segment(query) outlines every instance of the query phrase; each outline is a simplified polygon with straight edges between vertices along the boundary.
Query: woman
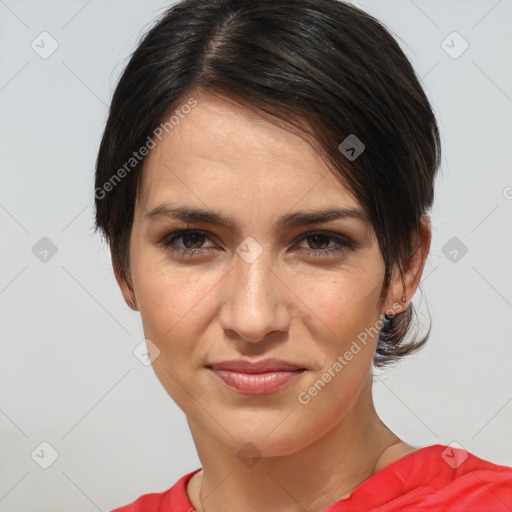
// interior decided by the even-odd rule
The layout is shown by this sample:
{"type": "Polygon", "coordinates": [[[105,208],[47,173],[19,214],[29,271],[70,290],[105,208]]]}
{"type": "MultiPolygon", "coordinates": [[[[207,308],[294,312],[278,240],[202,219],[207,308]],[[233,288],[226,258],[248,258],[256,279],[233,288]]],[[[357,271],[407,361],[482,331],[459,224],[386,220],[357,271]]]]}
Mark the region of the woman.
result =
{"type": "Polygon", "coordinates": [[[512,508],[512,469],[483,460],[457,446],[412,446],[397,436],[378,418],[372,399],[372,365],[383,367],[420,348],[429,337],[407,340],[413,312],[411,301],[419,284],[432,239],[429,215],[440,158],[439,134],[434,114],[408,60],[387,30],[369,14],[336,0],[184,0],[168,10],[137,47],[117,86],[98,155],[96,175],[96,225],[110,244],[115,275],[127,304],[141,314],[149,358],[162,385],[186,415],[202,467],[186,475],[165,492],[145,495],[115,512],[257,511],[454,510],[507,510],[512,508]]]}

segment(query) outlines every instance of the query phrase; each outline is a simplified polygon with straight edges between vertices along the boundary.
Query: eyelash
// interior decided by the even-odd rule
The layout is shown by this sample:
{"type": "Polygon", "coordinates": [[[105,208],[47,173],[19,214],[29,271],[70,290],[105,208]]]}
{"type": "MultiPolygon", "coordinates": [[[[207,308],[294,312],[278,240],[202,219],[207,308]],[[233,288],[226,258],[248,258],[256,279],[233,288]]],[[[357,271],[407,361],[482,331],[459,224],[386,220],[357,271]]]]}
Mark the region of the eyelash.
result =
{"type": "MultiPolygon", "coordinates": [[[[348,249],[353,249],[357,246],[354,242],[340,235],[318,231],[305,233],[299,240],[299,243],[310,237],[317,235],[321,235],[329,239],[336,241],[342,247],[316,250],[305,250],[310,253],[309,256],[315,257],[330,257],[346,251],[348,249]]],[[[183,257],[194,257],[201,256],[211,248],[200,249],[179,249],[172,246],[173,243],[187,234],[196,233],[210,238],[207,233],[197,230],[183,230],[168,234],[159,241],[157,244],[166,250],[173,252],[180,252],[183,257]]]]}

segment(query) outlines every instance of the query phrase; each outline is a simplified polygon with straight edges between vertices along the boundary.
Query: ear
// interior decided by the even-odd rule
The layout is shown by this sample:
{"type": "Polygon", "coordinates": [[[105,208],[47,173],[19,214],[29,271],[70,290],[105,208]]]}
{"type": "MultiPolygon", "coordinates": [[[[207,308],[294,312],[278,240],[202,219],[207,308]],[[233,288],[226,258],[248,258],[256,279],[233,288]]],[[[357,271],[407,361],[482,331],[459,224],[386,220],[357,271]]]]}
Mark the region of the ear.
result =
{"type": "Polygon", "coordinates": [[[111,259],[115,277],[118,284],[120,288],[126,303],[129,307],[135,311],[138,311],[138,307],[136,298],[134,290],[132,284],[127,279],[122,276],[118,265],[114,258],[112,248],[111,249],[111,259]]]}
{"type": "Polygon", "coordinates": [[[411,300],[415,293],[419,285],[426,261],[429,253],[432,234],[430,220],[428,217],[424,216],[421,222],[420,231],[413,241],[413,249],[416,249],[409,261],[403,268],[403,281],[397,268],[394,269],[386,302],[382,312],[395,315],[404,312],[407,307],[407,302],[411,300]],[[405,301],[402,300],[405,295],[405,301]]]}

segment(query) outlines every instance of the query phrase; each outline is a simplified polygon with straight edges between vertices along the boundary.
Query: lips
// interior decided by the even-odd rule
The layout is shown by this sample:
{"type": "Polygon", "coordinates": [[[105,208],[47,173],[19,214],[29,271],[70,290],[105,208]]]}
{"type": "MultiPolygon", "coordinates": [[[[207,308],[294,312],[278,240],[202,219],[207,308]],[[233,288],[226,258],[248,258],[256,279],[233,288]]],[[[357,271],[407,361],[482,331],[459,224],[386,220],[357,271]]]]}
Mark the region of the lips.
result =
{"type": "Polygon", "coordinates": [[[282,388],[305,372],[306,368],[301,365],[278,359],[268,359],[256,362],[252,362],[244,360],[234,360],[215,363],[205,366],[210,370],[228,387],[242,395],[263,395],[275,392],[282,388]]]}

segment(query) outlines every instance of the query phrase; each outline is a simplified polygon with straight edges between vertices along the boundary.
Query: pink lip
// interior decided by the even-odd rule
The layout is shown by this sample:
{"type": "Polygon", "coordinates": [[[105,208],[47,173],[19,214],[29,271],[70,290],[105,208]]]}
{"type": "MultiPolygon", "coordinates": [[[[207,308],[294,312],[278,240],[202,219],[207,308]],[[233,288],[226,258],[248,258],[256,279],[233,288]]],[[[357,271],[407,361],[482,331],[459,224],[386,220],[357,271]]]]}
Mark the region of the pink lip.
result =
{"type": "Polygon", "coordinates": [[[218,376],[227,386],[242,394],[255,395],[262,395],[272,393],[278,390],[295,378],[302,374],[306,370],[302,369],[292,371],[286,370],[258,373],[246,373],[220,369],[210,368],[214,374],[218,376]]]}
{"type": "Polygon", "coordinates": [[[255,362],[241,359],[212,363],[206,366],[229,387],[242,394],[255,395],[259,395],[268,394],[277,391],[306,370],[303,366],[280,359],[274,358],[269,358],[255,362]]]}

